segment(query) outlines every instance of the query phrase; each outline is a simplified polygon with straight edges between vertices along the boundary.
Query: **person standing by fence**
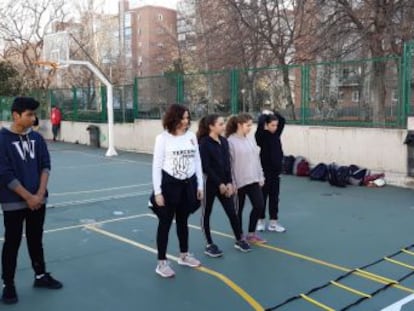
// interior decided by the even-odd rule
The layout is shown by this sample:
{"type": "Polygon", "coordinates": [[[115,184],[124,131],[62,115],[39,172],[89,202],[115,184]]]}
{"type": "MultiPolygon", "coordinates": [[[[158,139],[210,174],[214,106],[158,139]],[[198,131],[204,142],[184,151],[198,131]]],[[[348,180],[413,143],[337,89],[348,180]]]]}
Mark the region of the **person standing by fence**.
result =
{"type": "Polygon", "coordinates": [[[265,178],[265,183],[262,189],[265,207],[261,215],[257,225],[257,231],[264,231],[266,227],[265,220],[267,198],[269,202],[269,213],[270,221],[268,227],[269,231],[281,233],[287,231],[278,221],[280,182],[280,175],[282,171],[283,153],[281,141],[281,137],[286,121],[280,114],[265,110],[258,120],[257,130],[255,134],[256,141],[260,149],[260,156],[265,178]]]}
{"type": "Polygon", "coordinates": [[[28,249],[33,269],[35,273],[34,287],[53,289],[61,289],[63,284],[55,279],[46,271],[43,246],[43,229],[46,211],[47,187],[51,166],[49,153],[43,137],[32,129],[35,118],[35,111],[40,104],[32,98],[19,97],[14,100],[12,107],[13,123],[9,129],[3,128],[0,133],[0,204],[3,211],[5,232],[5,236],[2,253],[2,278],[4,282],[2,300],[4,304],[13,304],[19,302],[14,283],[18,252],[22,238],[24,225],[28,249]]]}
{"type": "Polygon", "coordinates": [[[158,264],[156,268],[156,273],[165,278],[173,277],[175,273],[168,263],[166,255],[170,228],[175,216],[180,252],[178,262],[179,266],[198,267],[201,263],[188,252],[189,231],[188,222],[189,215],[197,210],[203,197],[203,178],[201,160],[196,135],[189,130],[190,122],[190,113],[186,107],[179,105],[171,105],[167,110],[163,119],[164,132],[157,136],[154,149],[152,175],[154,195],[150,198],[150,207],[158,217],[159,221],[156,240],[158,251],[158,264]]]}
{"type": "Polygon", "coordinates": [[[231,161],[233,180],[234,185],[237,190],[238,208],[238,213],[241,229],[243,224],[242,219],[246,196],[248,196],[252,204],[252,209],[249,220],[248,233],[246,238],[248,242],[253,244],[258,243],[265,243],[267,242],[256,233],[256,228],[257,222],[264,209],[264,205],[263,196],[261,188],[264,184],[264,177],[262,168],[260,162],[258,146],[248,136],[251,130],[253,122],[252,116],[248,114],[241,114],[232,117],[228,120],[226,128],[226,135],[228,138],[231,161]]]}
{"type": "Polygon", "coordinates": [[[219,257],[224,254],[213,241],[210,228],[210,220],[215,198],[218,198],[230,222],[235,239],[234,247],[243,252],[249,252],[251,249],[248,243],[242,238],[240,226],[234,203],[234,188],[232,182],[229,147],[227,139],[223,137],[225,126],[224,118],[218,115],[213,114],[203,117],[200,121],[197,135],[199,140],[202,163],[205,181],[205,197],[202,204],[202,228],[207,242],[205,254],[211,257],[219,257]]]}
{"type": "Polygon", "coordinates": [[[58,133],[59,135],[61,125],[62,117],[61,112],[59,108],[55,106],[52,106],[51,115],[51,120],[53,137],[53,141],[56,141],[57,139],[58,133]]]}

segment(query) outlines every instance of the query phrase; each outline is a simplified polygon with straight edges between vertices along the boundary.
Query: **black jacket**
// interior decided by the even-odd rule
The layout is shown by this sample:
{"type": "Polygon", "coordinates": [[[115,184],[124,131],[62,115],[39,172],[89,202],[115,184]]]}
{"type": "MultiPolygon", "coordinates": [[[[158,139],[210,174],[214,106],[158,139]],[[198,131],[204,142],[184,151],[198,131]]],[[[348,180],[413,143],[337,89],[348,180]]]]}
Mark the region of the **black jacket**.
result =
{"type": "Polygon", "coordinates": [[[199,143],[200,152],[202,163],[203,171],[206,176],[207,174],[207,183],[211,184],[218,187],[222,184],[227,184],[232,182],[230,163],[230,157],[229,146],[228,142],[226,138],[220,136],[220,143],[213,139],[209,136],[202,138],[199,143]]]}
{"type": "Polygon", "coordinates": [[[265,175],[272,174],[280,174],[282,170],[283,154],[282,144],[280,139],[285,126],[286,121],[284,117],[276,113],[279,120],[277,129],[275,133],[273,134],[268,131],[264,129],[265,123],[266,115],[260,115],[258,122],[257,130],[255,134],[256,141],[260,149],[260,156],[261,162],[265,175]]]}

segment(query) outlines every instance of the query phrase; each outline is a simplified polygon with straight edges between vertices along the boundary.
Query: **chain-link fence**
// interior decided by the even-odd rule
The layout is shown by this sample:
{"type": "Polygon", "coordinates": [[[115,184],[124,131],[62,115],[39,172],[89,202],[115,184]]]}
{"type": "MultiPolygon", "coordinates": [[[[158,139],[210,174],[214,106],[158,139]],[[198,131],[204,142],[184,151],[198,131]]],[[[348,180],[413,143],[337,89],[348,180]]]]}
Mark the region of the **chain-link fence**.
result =
{"type": "MultiPolygon", "coordinates": [[[[120,123],[132,122],[136,119],[160,119],[169,104],[179,103],[188,106],[194,119],[198,119],[207,114],[215,113],[227,116],[241,112],[247,112],[256,117],[263,109],[271,109],[279,111],[292,123],[315,125],[384,127],[404,127],[408,116],[414,109],[414,103],[411,96],[413,85],[412,80],[414,43],[406,43],[402,56],[392,56],[381,58],[270,67],[272,68],[240,69],[190,74],[168,74],[161,76],[135,78],[134,85],[114,86],[114,114],[115,122],[120,123]]],[[[64,120],[84,122],[107,122],[106,91],[104,87],[91,87],[87,88],[58,89],[30,93],[43,104],[39,113],[41,117],[47,117],[51,105],[60,106],[64,120]]],[[[11,98],[3,97],[0,101],[0,120],[9,120],[11,98]]]]}

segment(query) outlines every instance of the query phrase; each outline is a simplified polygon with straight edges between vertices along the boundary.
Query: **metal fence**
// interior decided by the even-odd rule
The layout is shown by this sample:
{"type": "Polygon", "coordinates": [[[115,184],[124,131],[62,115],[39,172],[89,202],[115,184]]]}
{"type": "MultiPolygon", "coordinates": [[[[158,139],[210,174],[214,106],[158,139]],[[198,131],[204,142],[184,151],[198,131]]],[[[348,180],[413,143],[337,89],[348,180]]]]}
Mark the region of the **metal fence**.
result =
{"type": "MultiPolygon", "coordinates": [[[[136,77],[134,84],[114,87],[114,110],[115,122],[120,123],[132,122],[136,119],[159,119],[168,105],[175,103],[186,105],[190,110],[193,118],[197,119],[208,113],[216,113],[226,116],[240,112],[248,112],[255,116],[264,108],[278,110],[292,123],[315,125],[384,127],[405,127],[407,118],[414,109],[411,93],[414,86],[412,80],[414,43],[407,43],[401,56],[392,56],[381,58],[271,67],[272,68],[239,69],[190,74],[173,74],[149,77],[136,77]]],[[[57,89],[32,94],[44,104],[41,114],[46,115],[50,105],[55,105],[61,108],[65,120],[85,122],[107,122],[105,87],[57,89]]],[[[12,98],[0,98],[0,116],[2,120],[10,119],[9,107],[12,98]]]]}

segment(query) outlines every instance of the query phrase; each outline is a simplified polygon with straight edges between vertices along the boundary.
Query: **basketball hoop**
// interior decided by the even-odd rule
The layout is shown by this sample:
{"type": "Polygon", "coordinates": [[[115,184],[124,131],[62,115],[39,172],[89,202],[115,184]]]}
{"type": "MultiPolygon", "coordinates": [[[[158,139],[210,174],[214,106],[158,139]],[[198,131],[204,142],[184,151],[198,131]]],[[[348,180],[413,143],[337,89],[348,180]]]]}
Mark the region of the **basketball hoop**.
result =
{"type": "Polygon", "coordinates": [[[61,68],[59,63],[51,61],[39,60],[41,61],[36,61],[35,64],[39,66],[47,68],[51,70],[55,71],[60,68],[61,68]]]}

